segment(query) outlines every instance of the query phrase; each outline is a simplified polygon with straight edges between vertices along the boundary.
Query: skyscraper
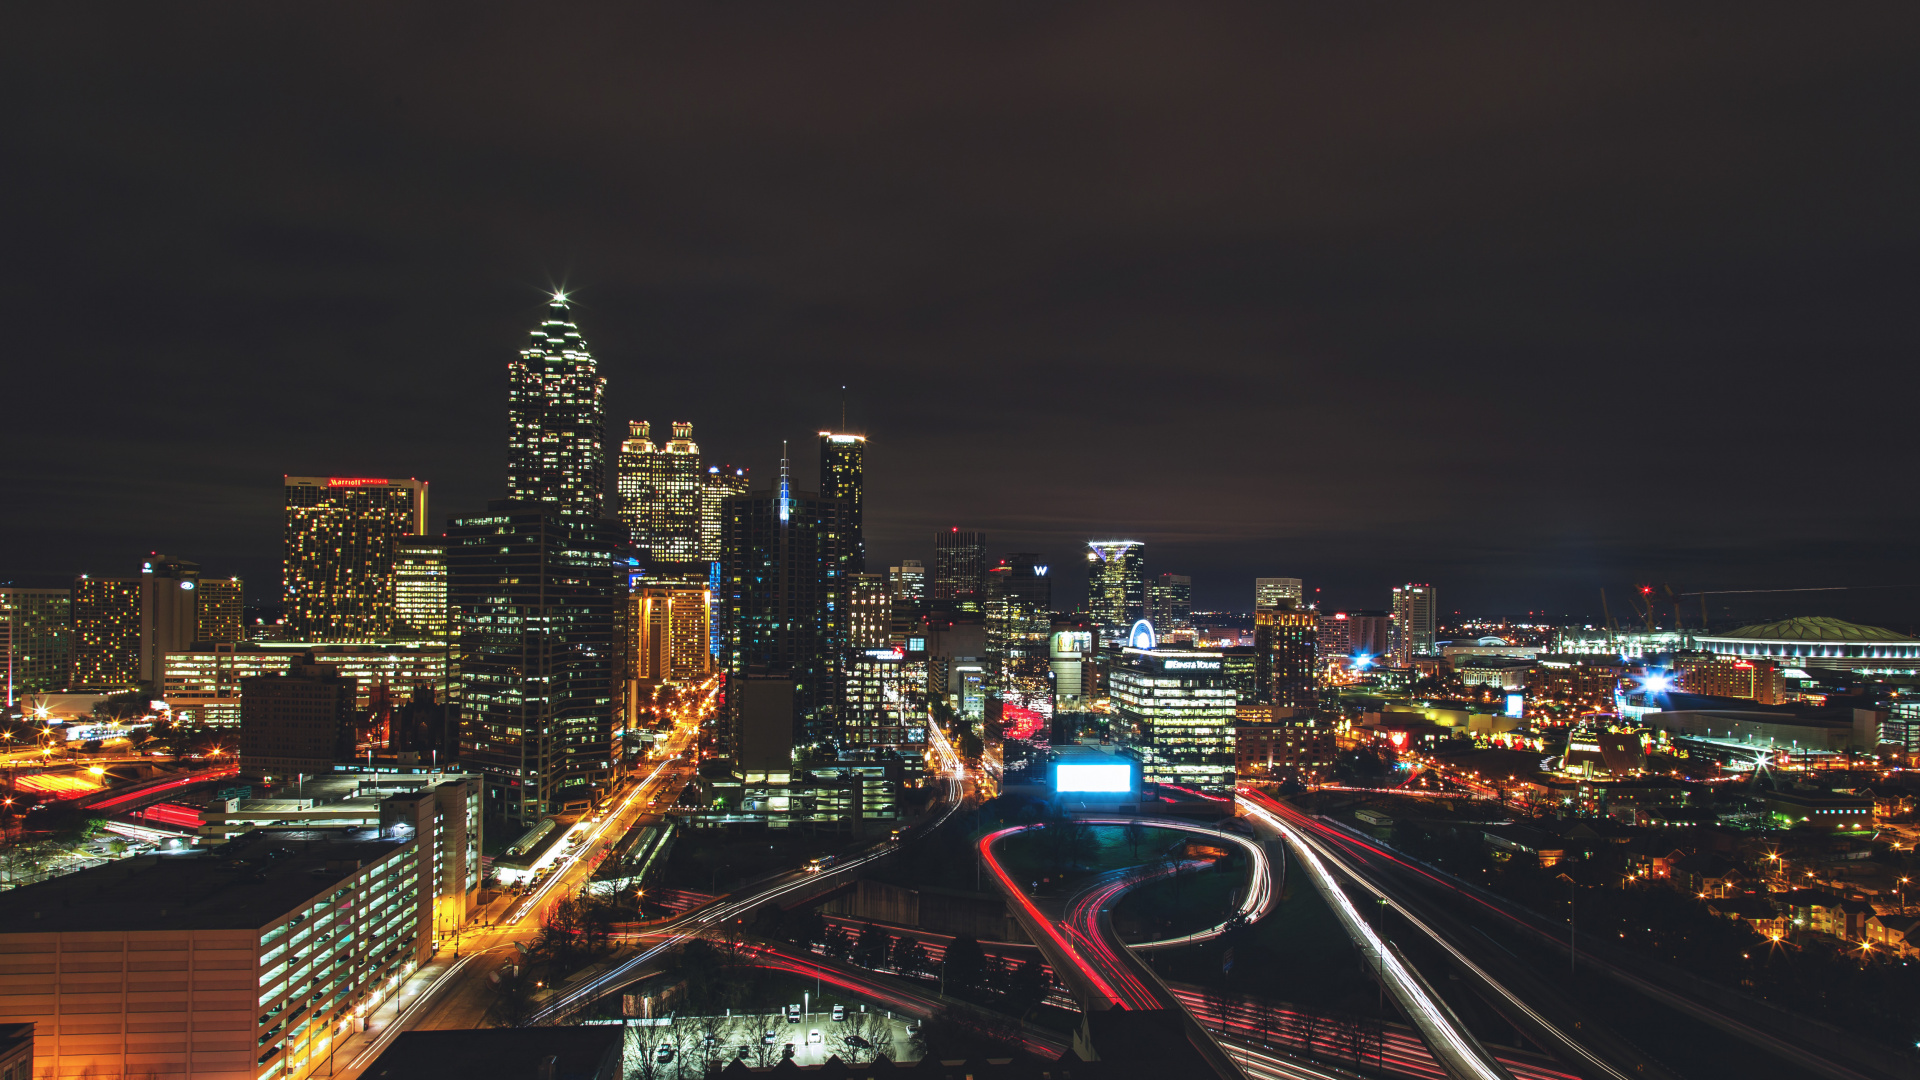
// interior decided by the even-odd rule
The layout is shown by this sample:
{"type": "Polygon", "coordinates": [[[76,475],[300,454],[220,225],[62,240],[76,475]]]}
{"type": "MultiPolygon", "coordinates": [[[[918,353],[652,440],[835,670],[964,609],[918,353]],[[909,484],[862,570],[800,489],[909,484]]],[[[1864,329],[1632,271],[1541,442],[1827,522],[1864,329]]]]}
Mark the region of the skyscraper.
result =
{"type": "Polygon", "coordinates": [[[427,484],[415,479],[286,476],[285,482],[284,575],[283,598],[287,631],[295,641],[363,641],[393,636],[396,624],[396,552],[402,538],[426,533],[427,484]]]}
{"type": "Polygon", "coordinates": [[[452,609],[458,635],[459,678],[456,685],[464,726],[462,765],[483,775],[489,815],[512,825],[529,826],[545,814],[586,807],[622,765],[624,700],[615,684],[615,626],[628,592],[613,560],[626,532],[619,522],[560,510],[551,504],[493,501],[485,514],[452,519],[447,535],[447,561],[452,609]]]}
{"type": "Polygon", "coordinates": [[[985,534],[977,531],[962,531],[956,527],[936,535],[935,558],[931,588],[931,599],[934,606],[954,610],[977,612],[981,610],[987,567],[985,534]]]}
{"type": "Polygon", "coordinates": [[[1255,610],[1278,609],[1289,607],[1304,607],[1304,592],[1302,579],[1289,577],[1258,577],[1254,582],[1255,610]]]}
{"type": "Polygon", "coordinates": [[[821,431],[820,436],[820,494],[822,498],[845,500],[848,504],[847,528],[851,531],[851,551],[848,563],[851,572],[863,572],[865,568],[865,551],[863,525],[863,485],[865,436],[821,431]]]}
{"type": "Polygon", "coordinates": [[[164,674],[166,653],[190,651],[197,632],[196,592],[200,577],[199,565],[193,562],[155,553],[143,564],[141,582],[141,637],[139,679],[158,690],[164,674]]]}
{"type": "Polygon", "coordinates": [[[650,425],[643,421],[631,421],[630,438],[622,443],[617,462],[617,487],[620,498],[620,516],[630,528],[635,548],[657,562],[690,562],[702,558],[703,540],[702,525],[706,499],[706,476],[701,469],[698,445],[692,441],[692,423],[677,421],[672,424],[672,439],[658,448],[649,440],[650,425]]]}
{"type": "Polygon", "coordinates": [[[202,577],[195,590],[196,626],[194,641],[227,644],[236,643],[244,637],[244,607],[243,584],[239,578],[215,579],[202,577]]]}
{"type": "Polygon", "coordinates": [[[889,567],[888,576],[890,595],[896,604],[917,607],[924,605],[926,598],[925,566],[918,560],[902,560],[901,565],[889,567]]]}
{"type": "Polygon", "coordinates": [[[72,589],[0,585],[0,663],[4,706],[13,707],[22,695],[52,692],[66,688],[72,645],[72,589]]]}
{"type": "Polygon", "coordinates": [[[722,558],[723,522],[722,504],[727,497],[747,494],[749,488],[748,469],[726,464],[709,466],[704,474],[702,487],[699,560],[716,563],[722,558]]]}
{"type": "Polygon", "coordinates": [[[1259,609],[1256,613],[1256,655],[1266,683],[1261,699],[1279,708],[1312,709],[1317,699],[1317,650],[1318,616],[1311,611],[1280,607],[1259,609]]]}
{"type": "Polygon", "coordinates": [[[1407,584],[1393,587],[1392,594],[1393,642],[1393,663],[1397,668],[1410,666],[1414,658],[1435,655],[1436,591],[1433,586],[1425,584],[1407,584]]]}
{"type": "Polygon", "coordinates": [[[562,516],[602,517],[604,513],[604,402],[606,382],[572,318],[565,293],[556,293],[550,302],[546,320],[532,332],[530,345],[509,367],[509,426],[508,487],[510,500],[552,504],[562,516]]]}
{"type": "Polygon", "coordinates": [[[1088,609],[1091,617],[1100,627],[1103,637],[1110,640],[1123,640],[1132,624],[1145,616],[1144,573],[1144,542],[1129,540],[1088,541],[1089,552],[1088,609]]]}
{"type": "Polygon", "coordinates": [[[446,642],[451,639],[446,541],[438,536],[404,536],[396,542],[395,575],[396,636],[419,641],[446,642]]]}
{"type": "Polygon", "coordinates": [[[989,685],[988,719],[999,721],[987,727],[988,745],[999,744],[1004,772],[1010,783],[1038,762],[1052,734],[1055,705],[1048,649],[1052,626],[1050,569],[1043,556],[1035,553],[1015,553],[1007,556],[988,572],[984,606],[989,685]]]}
{"type": "MultiPolygon", "coordinates": [[[[776,488],[725,500],[722,581],[725,633],[722,660],[728,679],[729,711],[734,711],[735,690],[751,676],[794,681],[795,743],[828,740],[836,735],[833,714],[839,691],[837,676],[846,639],[846,577],[852,554],[848,503],[793,490],[787,460],[783,456],[781,477],[776,488]]],[[[738,716],[728,727],[738,728],[738,716]]]]}
{"type": "Polygon", "coordinates": [[[78,691],[124,690],[135,685],[139,678],[141,646],[141,581],[137,578],[97,578],[84,575],[75,581],[72,591],[72,666],[67,689],[78,691]]]}
{"type": "Polygon", "coordinates": [[[893,622],[893,602],[887,579],[878,574],[850,573],[847,577],[847,648],[855,651],[888,646],[893,622]]]}
{"type": "Polygon", "coordinates": [[[1192,622],[1192,580],[1189,575],[1163,573],[1147,585],[1147,600],[1148,616],[1160,640],[1191,640],[1192,622]]]}

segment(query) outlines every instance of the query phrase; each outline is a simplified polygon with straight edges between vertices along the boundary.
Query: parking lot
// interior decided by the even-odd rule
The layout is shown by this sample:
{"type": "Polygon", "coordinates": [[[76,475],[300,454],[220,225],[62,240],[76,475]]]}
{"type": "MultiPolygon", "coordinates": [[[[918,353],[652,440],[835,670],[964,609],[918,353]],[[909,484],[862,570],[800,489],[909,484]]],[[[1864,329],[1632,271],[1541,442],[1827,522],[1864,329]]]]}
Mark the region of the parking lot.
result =
{"type": "Polygon", "coordinates": [[[672,1023],[628,1027],[629,1076],[645,1061],[654,1077],[670,1080],[703,1076],[709,1059],[722,1066],[738,1057],[751,1066],[772,1066],[786,1057],[790,1045],[794,1062],[801,1065],[818,1065],[835,1055],[847,1061],[866,1062],[883,1053],[893,1060],[910,1060],[919,1057],[912,1045],[912,1019],[854,1006],[845,1008],[836,1022],[832,1008],[779,1013],[676,1018],[672,1023]]]}

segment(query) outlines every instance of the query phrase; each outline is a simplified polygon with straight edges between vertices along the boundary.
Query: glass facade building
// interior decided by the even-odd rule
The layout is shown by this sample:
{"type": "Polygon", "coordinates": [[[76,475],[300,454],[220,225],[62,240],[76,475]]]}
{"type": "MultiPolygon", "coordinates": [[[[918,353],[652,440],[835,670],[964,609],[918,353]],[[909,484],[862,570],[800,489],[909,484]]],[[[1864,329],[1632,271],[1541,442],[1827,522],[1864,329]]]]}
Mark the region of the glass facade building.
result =
{"type": "Polygon", "coordinates": [[[603,517],[605,506],[605,465],[603,444],[606,382],[572,318],[564,292],[549,303],[547,318],[532,333],[530,345],[509,367],[509,425],[508,482],[509,500],[551,504],[562,517],[603,517]]]}
{"type": "Polygon", "coordinates": [[[980,612],[984,599],[985,577],[988,568],[985,550],[986,542],[984,532],[953,529],[936,535],[934,568],[930,596],[933,606],[961,611],[980,612]]]}
{"type": "Polygon", "coordinates": [[[1129,540],[1088,541],[1088,611],[1105,639],[1122,640],[1134,622],[1145,617],[1144,542],[1129,540]]]}
{"type": "Polygon", "coordinates": [[[407,640],[444,643],[450,639],[448,576],[445,541],[437,536],[404,536],[396,544],[395,573],[396,636],[407,640]]]}
{"type": "Polygon", "coordinates": [[[1218,651],[1128,648],[1121,650],[1109,673],[1115,739],[1141,766],[1142,782],[1180,785],[1210,794],[1232,796],[1235,774],[1236,692],[1218,651]]]}
{"type": "Polygon", "coordinates": [[[820,436],[820,494],[822,498],[843,500],[847,505],[845,512],[846,527],[850,533],[850,552],[847,559],[848,570],[861,573],[865,568],[865,551],[863,525],[863,489],[865,436],[821,431],[820,436]]]}

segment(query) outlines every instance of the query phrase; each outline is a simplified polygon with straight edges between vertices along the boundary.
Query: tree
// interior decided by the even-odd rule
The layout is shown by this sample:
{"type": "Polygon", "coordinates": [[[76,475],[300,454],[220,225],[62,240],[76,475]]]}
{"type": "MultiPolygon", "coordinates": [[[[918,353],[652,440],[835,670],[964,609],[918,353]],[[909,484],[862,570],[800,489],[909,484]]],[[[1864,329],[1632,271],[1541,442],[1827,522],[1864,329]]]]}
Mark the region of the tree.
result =
{"type": "Polygon", "coordinates": [[[868,923],[863,929],[854,947],[852,959],[856,965],[872,969],[877,969],[885,964],[889,948],[889,937],[872,923],[868,923]]]}
{"type": "Polygon", "coordinates": [[[1327,1018],[1312,1006],[1302,1005],[1296,1008],[1294,1019],[1294,1026],[1299,1038],[1302,1052],[1311,1057],[1315,1055],[1320,1040],[1327,1030],[1327,1018]]]}
{"type": "Polygon", "coordinates": [[[911,976],[918,976],[929,971],[931,967],[929,955],[923,945],[911,937],[903,936],[895,941],[890,960],[895,970],[901,974],[911,976]]]}
{"type": "Polygon", "coordinates": [[[850,1065],[872,1061],[877,1051],[876,1042],[877,1032],[885,1025],[879,1016],[868,1012],[849,1012],[844,1022],[833,1029],[830,1040],[834,1052],[850,1065]]]}
{"type": "Polygon", "coordinates": [[[1139,857],[1139,849],[1145,838],[1145,828],[1137,819],[1128,821],[1124,828],[1124,836],[1129,846],[1132,857],[1137,861],[1139,857]]]}
{"type": "Polygon", "coordinates": [[[1012,971],[1006,981],[1006,996],[1012,1008],[1024,1016],[1044,1001],[1053,986],[1049,974],[1038,958],[1029,958],[1012,971]]]}
{"type": "Polygon", "coordinates": [[[731,1046],[735,1020],[724,1014],[710,1013],[695,1018],[694,1031],[698,1044],[696,1048],[697,1055],[703,1063],[705,1073],[711,1075],[725,1066],[731,1046]]]}
{"type": "Polygon", "coordinates": [[[978,989],[984,984],[986,975],[986,957],[975,937],[963,935],[955,938],[947,947],[942,967],[943,989],[948,993],[961,993],[978,989]]]}

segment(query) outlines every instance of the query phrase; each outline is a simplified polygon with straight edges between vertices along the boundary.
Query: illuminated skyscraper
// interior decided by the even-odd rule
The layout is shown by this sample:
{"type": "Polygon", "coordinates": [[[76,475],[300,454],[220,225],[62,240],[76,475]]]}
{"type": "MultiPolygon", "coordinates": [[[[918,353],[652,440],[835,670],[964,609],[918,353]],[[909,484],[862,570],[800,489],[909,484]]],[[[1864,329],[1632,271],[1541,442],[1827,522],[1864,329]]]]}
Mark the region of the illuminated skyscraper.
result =
{"type": "Polygon", "coordinates": [[[822,498],[844,500],[848,505],[848,527],[851,531],[851,552],[848,563],[851,572],[863,572],[865,568],[865,551],[863,525],[863,485],[865,436],[821,431],[820,436],[820,494],[822,498]]]}
{"type": "Polygon", "coordinates": [[[0,585],[0,676],[4,698],[0,705],[14,706],[21,695],[58,691],[66,687],[71,658],[73,589],[69,588],[44,588],[0,585]]]}
{"type": "Polygon", "coordinates": [[[677,421],[672,424],[672,439],[658,448],[650,439],[650,425],[643,421],[631,421],[629,438],[622,443],[617,462],[617,487],[620,498],[620,516],[631,529],[634,546],[657,562],[689,562],[702,558],[706,478],[701,470],[698,446],[692,440],[691,423],[677,421]]]}
{"type": "Polygon", "coordinates": [[[629,598],[625,639],[628,644],[627,677],[637,685],[653,686],[702,679],[709,673],[711,658],[708,646],[709,597],[706,588],[682,584],[641,585],[629,598]]]}
{"type": "Polygon", "coordinates": [[[395,564],[396,636],[417,641],[445,642],[451,639],[449,587],[445,539],[432,536],[404,536],[397,542],[395,564]]]}
{"type": "Polygon", "coordinates": [[[1192,640],[1192,580],[1189,575],[1163,573],[1147,585],[1147,616],[1153,623],[1158,640],[1169,641],[1192,640]]]}
{"type": "Polygon", "coordinates": [[[397,621],[396,594],[396,553],[403,538],[426,533],[427,484],[414,479],[289,476],[285,478],[284,584],[283,600],[287,632],[296,641],[362,641],[394,636],[397,621]]]}
{"type": "Polygon", "coordinates": [[[893,602],[887,579],[878,574],[852,573],[847,576],[847,602],[848,648],[854,651],[887,646],[891,635],[893,602]]]}
{"type": "Polygon", "coordinates": [[[1433,586],[1424,584],[1406,584],[1392,589],[1393,647],[1393,666],[1409,667],[1414,658],[1435,655],[1436,591],[1433,586]]]}
{"type": "Polygon", "coordinates": [[[722,661],[728,680],[729,710],[734,708],[735,691],[750,675],[794,680],[795,744],[834,738],[840,666],[846,641],[846,577],[851,554],[848,503],[792,490],[785,457],[779,485],[772,489],[725,500],[722,584],[725,633],[722,661]]]}
{"type": "Polygon", "coordinates": [[[239,578],[217,579],[201,578],[195,590],[196,602],[196,628],[193,641],[226,644],[235,643],[244,637],[243,619],[244,615],[243,583],[239,578]]]}
{"type": "Polygon", "coordinates": [[[134,686],[139,679],[141,644],[141,580],[137,578],[118,579],[83,576],[75,581],[72,591],[72,667],[67,689],[78,691],[121,690],[134,686]]]}
{"type": "Polygon", "coordinates": [[[889,567],[888,579],[890,595],[897,605],[920,607],[926,602],[925,566],[918,560],[902,560],[901,565],[889,567]]]}
{"type": "Polygon", "coordinates": [[[563,516],[604,516],[604,401],[606,382],[572,318],[565,293],[556,293],[549,305],[547,319],[533,331],[529,347],[509,367],[509,432],[508,487],[510,500],[553,504],[563,516]]]}
{"type": "Polygon", "coordinates": [[[545,814],[587,807],[623,766],[625,697],[615,683],[615,628],[628,594],[624,578],[614,567],[614,553],[623,545],[625,527],[612,520],[559,511],[554,505],[497,500],[482,514],[452,520],[447,534],[447,562],[459,668],[456,691],[463,721],[462,765],[484,776],[489,815],[513,825],[528,827],[545,814]]]}
{"type": "Polygon", "coordinates": [[[1318,616],[1311,611],[1280,607],[1259,609],[1256,613],[1256,659],[1264,683],[1258,701],[1282,708],[1311,709],[1317,700],[1317,650],[1318,616]]]}
{"type": "Polygon", "coordinates": [[[1261,577],[1255,579],[1255,610],[1278,609],[1289,607],[1304,607],[1304,590],[1302,579],[1287,577],[1261,577]]]}
{"type": "Polygon", "coordinates": [[[139,679],[158,690],[164,674],[166,654],[191,650],[197,631],[196,593],[201,572],[197,563],[156,553],[143,563],[141,582],[141,639],[139,679]]]}
{"type": "Polygon", "coordinates": [[[930,595],[934,607],[979,613],[984,597],[985,576],[988,568],[985,551],[985,533],[954,528],[936,535],[935,558],[930,595]]]}
{"type": "Polygon", "coordinates": [[[1123,640],[1132,624],[1145,616],[1144,565],[1144,542],[1129,540],[1088,541],[1089,552],[1088,609],[1091,617],[1100,627],[1103,637],[1109,640],[1123,640]]]}
{"type": "Polygon", "coordinates": [[[705,471],[702,483],[699,560],[718,563],[722,554],[723,524],[722,504],[727,497],[746,494],[749,488],[748,472],[746,468],[728,464],[709,466],[705,471]]]}

